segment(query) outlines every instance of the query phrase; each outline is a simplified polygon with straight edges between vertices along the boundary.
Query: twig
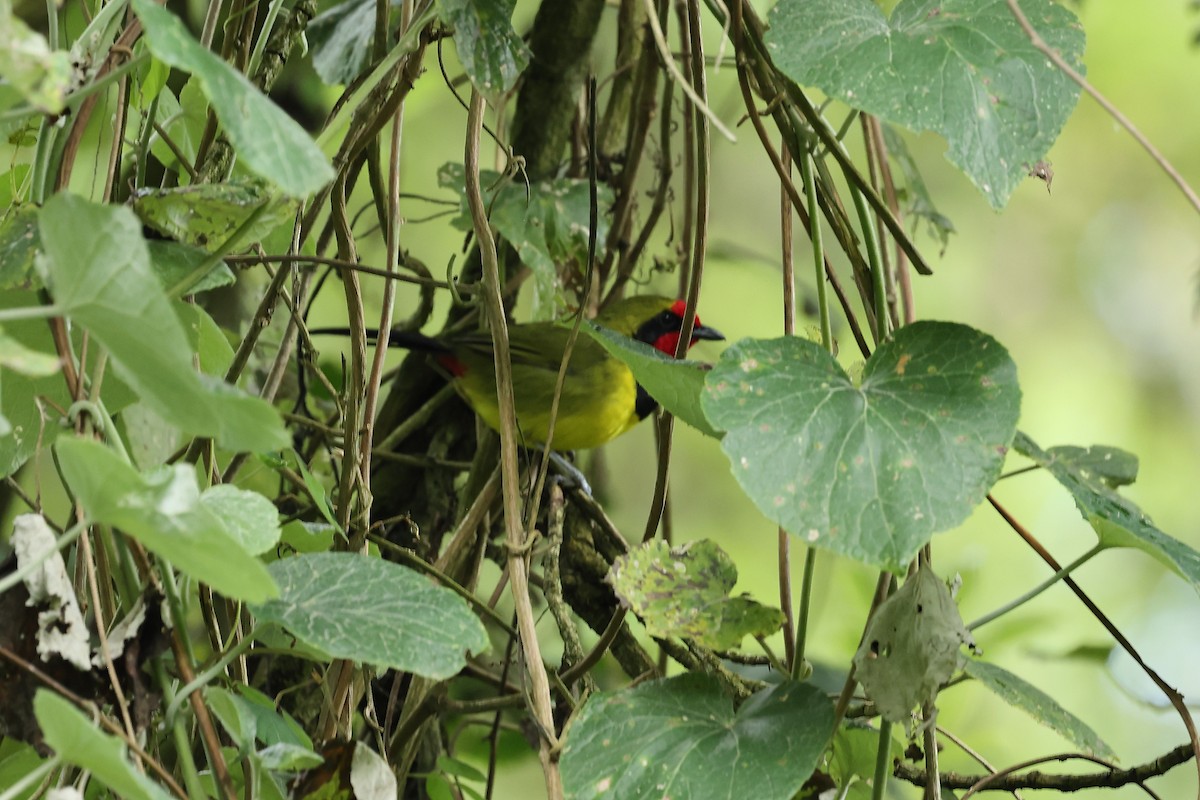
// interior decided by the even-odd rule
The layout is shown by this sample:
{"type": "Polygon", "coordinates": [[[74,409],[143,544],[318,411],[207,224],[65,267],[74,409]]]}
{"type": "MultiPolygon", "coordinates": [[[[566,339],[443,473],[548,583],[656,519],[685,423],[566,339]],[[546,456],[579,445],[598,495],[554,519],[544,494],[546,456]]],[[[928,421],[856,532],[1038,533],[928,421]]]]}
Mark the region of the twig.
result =
{"type": "Polygon", "coordinates": [[[685,78],[676,64],[672,55],[653,5],[653,0],[645,0],[647,15],[651,31],[664,65],[674,80],[678,83],[697,109],[707,118],[711,120],[720,132],[731,142],[736,142],[736,137],[720,120],[701,97],[692,88],[689,81],[685,78]]]}
{"type": "Polygon", "coordinates": [[[527,568],[524,556],[524,532],[520,504],[517,452],[518,442],[508,332],[503,306],[497,251],[482,195],[479,177],[479,145],[484,103],[482,95],[473,90],[468,117],[465,163],[466,194],[483,266],[484,297],[494,348],[501,435],[501,463],[504,515],[508,551],[507,564],[523,653],[530,682],[529,698],[533,717],[541,733],[538,750],[549,800],[559,800],[563,795],[562,781],[554,754],[557,746],[548,678],[541,655],[529,590],[527,568]]]}
{"type": "MultiPolygon", "coordinates": [[[[1191,744],[1182,744],[1152,761],[1122,770],[1111,768],[1097,772],[1078,774],[1050,774],[1035,770],[1016,775],[1011,770],[1024,768],[1034,764],[1085,757],[1077,753],[1065,753],[1039,759],[1035,762],[1028,762],[991,775],[966,775],[954,772],[942,772],[940,778],[942,787],[949,789],[974,789],[973,793],[984,791],[1015,791],[1021,789],[1040,789],[1069,792],[1090,788],[1117,788],[1128,785],[1140,785],[1152,778],[1160,776],[1194,757],[1191,744]]],[[[893,772],[895,777],[917,786],[923,786],[925,781],[924,769],[897,762],[893,772]]]]}
{"type": "Polygon", "coordinates": [[[1020,8],[1017,0],[1006,0],[1008,7],[1034,47],[1044,54],[1063,73],[1086,92],[1122,127],[1127,131],[1176,185],[1195,209],[1200,213],[1200,198],[1174,167],[1134,125],[1109,101],[1040,37],[1020,8]]]}
{"type": "MultiPolygon", "coordinates": [[[[1194,721],[1179,692],[1168,684],[1147,664],[1129,641],[1070,576],[1064,575],[1062,580],[1105,628],[1114,639],[1134,660],[1164,694],[1178,713],[1188,733],[1195,754],[1200,754],[1200,742],[1194,721]]],[[[989,494],[987,498],[989,502],[1017,534],[1057,573],[1063,569],[1041,543],[989,494]]],[[[1200,758],[1197,758],[1196,768],[1200,773],[1200,758]]]]}

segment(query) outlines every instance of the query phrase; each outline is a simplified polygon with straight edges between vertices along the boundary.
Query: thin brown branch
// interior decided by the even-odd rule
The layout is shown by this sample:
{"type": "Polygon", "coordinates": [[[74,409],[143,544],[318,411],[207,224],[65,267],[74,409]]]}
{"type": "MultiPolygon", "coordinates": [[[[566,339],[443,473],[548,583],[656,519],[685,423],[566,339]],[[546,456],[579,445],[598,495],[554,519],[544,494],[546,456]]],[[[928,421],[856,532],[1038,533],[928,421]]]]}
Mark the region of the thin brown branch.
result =
{"type": "Polygon", "coordinates": [[[185,799],[189,796],[165,768],[141,747],[135,739],[129,738],[121,725],[102,714],[96,713],[95,704],[75,693],[43,671],[39,667],[0,645],[0,657],[32,675],[56,693],[92,715],[99,725],[121,739],[164,783],[177,796],[185,799]]]}
{"type": "MultiPolygon", "coordinates": [[[[988,775],[970,775],[953,772],[941,772],[940,779],[942,788],[959,790],[975,788],[975,792],[988,791],[1000,791],[1011,792],[1022,789],[1042,789],[1063,792],[1071,792],[1091,788],[1117,788],[1129,785],[1138,785],[1162,775],[1193,758],[1194,754],[1190,744],[1182,744],[1152,761],[1122,770],[1112,768],[1096,772],[1065,775],[1033,771],[1015,774],[1009,771],[1003,771],[988,775]]],[[[925,786],[926,775],[923,768],[898,762],[893,772],[895,777],[917,786],[925,786]]],[[[1051,756],[1038,761],[1063,761],[1079,757],[1079,754],[1069,753],[1051,756]]]]}
{"type": "Polygon", "coordinates": [[[479,176],[479,147],[484,101],[478,91],[473,91],[468,117],[465,163],[466,193],[483,267],[484,298],[493,342],[501,429],[501,470],[506,539],[508,546],[507,567],[530,688],[529,697],[532,715],[540,731],[538,750],[549,800],[556,800],[564,795],[555,752],[558,746],[548,679],[541,655],[529,590],[521,509],[517,448],[518,444],[508,331],[503,305],[497,251],[483,199],[479,176]]]}
{"type": "MultiPolygon", "coordinates": [[[[1194,753],[1200,754],[1200,741],[1194,721],[1183,699],[1182,695],[1145,662],[1131,643],[1070,576],[1064,576],[1063,581],[1123,649],[1130,655],[1143,671],[1165,695],[1179,715],[1188,733],[1194,753]]],[[[1056,573],[1062,571],[1062,567],[1043,545],[1002,506],[990,493],[987,497],[989,502],[1009,525],[1056,573]]],[[[1196,768],[1200,773],[1200,758],[1197,758],[1196,768]]]]}
{"type": "Polygon", "coordinates": [[[1019,7],[1018,0],[1006,0],[1008,7],[1034,47],[1044,54],[1063,73],[1092,97],[1147,153],[1179,189],[1196,211],[1200,213],[1200,198],[1178,171],[1173,166],[1136,127],[1136,126],[1096,89],[1055,50],[1042,39],[1019,7]]]}

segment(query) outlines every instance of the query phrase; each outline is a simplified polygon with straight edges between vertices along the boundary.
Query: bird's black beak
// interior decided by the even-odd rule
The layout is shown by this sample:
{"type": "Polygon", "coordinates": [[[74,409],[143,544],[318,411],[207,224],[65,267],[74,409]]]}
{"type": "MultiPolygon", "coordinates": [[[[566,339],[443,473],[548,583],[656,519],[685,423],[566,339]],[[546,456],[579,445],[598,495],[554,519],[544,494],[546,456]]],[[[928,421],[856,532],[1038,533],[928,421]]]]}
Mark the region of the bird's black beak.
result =
{"type": "Polygon", "coordinates": [[[692,335],[692,341],[702,340],[725,341],[725,336],[715,329],[704,325],[697,325],[693,328],[692,335]]]}

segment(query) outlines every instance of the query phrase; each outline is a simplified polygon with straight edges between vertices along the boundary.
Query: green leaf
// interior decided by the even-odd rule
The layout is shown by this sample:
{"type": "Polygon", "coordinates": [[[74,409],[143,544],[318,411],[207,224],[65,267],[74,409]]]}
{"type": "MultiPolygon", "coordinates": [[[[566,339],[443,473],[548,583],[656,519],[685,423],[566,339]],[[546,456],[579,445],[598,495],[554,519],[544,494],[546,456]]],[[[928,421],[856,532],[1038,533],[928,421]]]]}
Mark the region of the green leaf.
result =
{"type": "Polygon", "coordinates": [[[284,772],[297,772],[318,767],[325,761],[321,756],[310,749],[287,743],[276,743],[259,751],[257,755],[260,763],[265,769],[284,772]]]}
{"type": "Polygon", "coordinates": [[[290,440],[277,412],[270,405],[222,383],[215,383],[194,372],[185,331],[153,274],[138,222],[128,208],[96,204],[62,193],[50,199],[40,214],[40,230],[46,253],[38,262],[59,308],[78,323],[84,325],[109,352],[117,372],[155,412],[187,433],[215,438],[225,449],[259,451],[285,447],[290,440]]]}
{"type": "MultiPolygon", "coordinates": [[[[1081,448],[1071,448],[1054,456],[1055,448],[1045,452],[1024,433],[1018,433],[1012,448],[1043,467],[1071,493],[1080,512],[1097,534],[1100,545],[1106,548],[1134,548],[1145,552],[1186,580],[1200,591],[1200,552],[1161,531],[1139,507],[1112,488],[1113,475],[1106,470],[1096,470],[1094,459],[1089,458],[1080,463],[1078,456],[1081,448]]],[[[1117,473],[1128,476],[1128,465],[1117,473]]]]}
{"type": "Polygon", "coordinates": [[[227,336],[207,312],[198,305],[175,300],[173,306],[185,328],[190,348],[197,353],[200,370],[205,374],[212,376],[222,376],[226,374],[234,358],[234,352],[227,336]]]}
{"type": "Polygon", "coordinates": [[[449,589],[432,585],[426,578],[409,569],[375,558],[346,553],[320,553],[291,557],[273,563],[268,568],[280,587],[280,597],[253,608],[258,621],[276,621],[300,640],[334,657],[413,673],[435,679],[449,678],[465,665],[465,651],[477,653],[489,647],[486,631],[464,601],[449,589]]]}
{"type": "Polygon", "coordinates": [[[350,782],[355,800],[393,800],[400,796],[395,774],[386,761],[363,741],[358,741],[355,745],[351,763],[350,782]]]}
{"type": "Polygon", "coordinates": [[[237,684],[235,688],[239,698],[245,703],[255,718],[257,738],[269,747],[273,745],[284,745],[311,753],[314,744],[297,721],[288,714],[277,707],[272,699],[256,689],[244,684],[237,684]]]}
{"type": "Polygon", "coordinates": [[[209,260],[210,255],[202,250],[174,241],[155,240],[146,242],[152,269],[158,276],[164,291],[178,287],[181,294],[197,294],[211,289],[235,284],[236,278],[232,271],[223,261],[211,266],[206,273],[197,274],[199,268],[209,260]],[[192,282],[184,283],[190,277],[192,282]]]}
{"type": "Polygon", "coordinates": [[[256,175],[275,184],[286,194],[298,198],[314,193],[332,180],[334,173],[329,161],[306,132],[281,109],[260,92],[248,79],[216,55],[205,49],[191,36],[178,18],[150,0],[133,0],[133,8],[142,22],[150,49],[154,56],[168,65],[192,74],[211,104],[241,161],[256,175]]]}
{"type": "Polygon", "coordinates": [[[34,205],[24,204],[9,206],[0,222],[0,289],[12,289],[33,280],[33,267],[35,254],[40,248],[40,241],[38,233],[38,210],[34,205]]]}
{"type": "MultiPolygon", "coordinates": [[[[264,183],[254,181],[203,184],[179,188],[141,190],[134,197],[133,208],[144,223],[170,238],[214,252],[258,211],[256,216],[239,238],[239,242],[245,245],[260,240],[294,215],[298,202],[272,192],[264,183]]],[[[193,258],[195,267],[202,260],[193,258]]]]}
{"type": "MultiPolygon", "coordinates": [[[[58,374],[42,377],[27,376],[15,370],[0,369],[0,477],[12,475],[41,447],[48,447],[63,428],[59,424],[57,408],[65,408],[71,404],[63,379],[58,374]]],[[[53,345],[48,326],[40,318],[7,322],[3,334],[33,352],[53,353],[53,345]]],[[[38,297],[33,291],[0,291],[0,309],[27,307],[38,304],[38,297]]],[[[107,380],[103,388],[107,395],[109,388],[107,380]]]]}
{"type": "Polygon", "coordinates": [[[511,21],[515,0],[438,0],[441,18],[454,29],[453,37],[459,59],[473,84],[482,94],[494,99],[509,91],[529,62],[530,54],[528,47],[512,28],[511,21]]]}
{"type": "Polygon", "coordinates": [[[1116,755],[1102,739],[1084,722],[1061,706],[1051,697],[1019,677],[996,665],[974,659],[967,659],[964,665],[964,671],[1010,705],[1027,713],[1038,722],[1061,735],[1075,746],[1093,755],[1107,759],[1115,759],[1116,755]]]}
{"type": "Polygon", "coordinates": [[[0,75],[29,103],[44,113],[57,114],[63,110],[67,93],[71,87],[73,73],[69,53],[59,50],[52,50],[46,38],[32,29],[18,17],[14,16],[11,2],[0,3],[0,75]]]}
{"type": "Polygon", "coordinates": [[[296,465],[300,472],[305,485],[318,509],[328,524],[337,532],[344,534],[337,522],[327,498],[325,488],[320,481],[312,472],[298,453],[292,451],[296,465]]]}
{"type": "Polygon", "coordinates": [[[706,540],[675,548],[659,539],[643,544],[615,561],[606,579],[611,584],[622,603],[641,618],[650,634],[661,637],[679,636],[693,639],[703,646],[723,650],[739,647],[745,635],[768,636],[778,631],[784,620],[783,613],[743,596],[729,597],[737,579],[736,566],[724,551],[713,542],[706,540]]]}
{"type": "MultiPolygon", "coordinates": [[[[586,180],[563,179],[547,180],[529,186],[521,177],[512,178],[485,169],[479,175],[490,222],[503,238],[516,249],[523,262],[533,273],[532,318],[538,320],[554,319],[559,264],[586,264],[590,213],[590,187],[586,180]]],[[[465,195],[465,174],[462,164],[450,163],[438,170],[439,185],[453,190],[460,195],[461,213],[454,221],[456,227],[470,233],[473,229],[465,195]]],[[[612,203],[612,191],[602,185],[599,189],[598,203],[602,210],[612,203]]],[[[597,241],[603,242],[607,236],[607,221],[601,213],[596,232],[597,241]]]]}
{"type": "Polygon", "coordinates": [[[43,377],[55,374],[60,371],[60,363],[57,356],[37,351],[27,347],[19,341],[5,334],[0,327],[0,367],[31,377],[43,377]]]}
{"type": "MultiPolygon", "coordinates": [[[[150,138],[151,153],[163,165],[177,174],[181,184],[191,183],[191,176],[178,162],[176,148],[189,165],[195,162],[198,147],[207,121],[208,105],[198,79],[191,79],[182,87],[178,100],[168,85],[159,92],[155,120],[164,133],[154,132],[150,138]],[[164,134],[176,146],[173,150],[167,143],[164,134]]],[[[155,64],[161,64],[156,60],[151,61],[155,64]]],[[[147,109],[142,109],[143,117],[147,109]]]]}
{"type": "Polygon", "coordinates": [[[253,749],[256,737],[256,718],[246,702],[236,695],[220,687],[210,686],[203,690],[205,704],[211,709],[232,741],[237,747],[239,755],[244,755],[253,749]]]}
{"type": "MultiPolygon", "coordinates": [[[[934,131],[948,140],[947,158],[963,170],[997,209],[1003,207],[1017,184],[1028,174],[1027,164],[1044,158],[1076,104],[1080,88],[1036,49],[1002,0],[901,0],[888,19],[872,0],[783,0],[771,11],[766,41],[775,64],[798,84],[814,86],[852,106],[915,131],[934,131]]],[[[1043,39],[1080,73],[1085,34],[1073,13],[1053,0],[1023,0],[1021,7],[1043,39]]]]}
{"type": "Polygon", "coordinates": [[[1095,479],[1112,489],[1135,483],[1139,467],[1137,455],[1115,447],[1095,445],[1090,447],[1066,446],[1051,447],[1047,452],[1052,459],[1069,465],[1073,470],[1086,479],[1095,479]]]}
{"type": "Polygon", "coordinates": [[[178,428],[168,422],[145,403],[138,402],[122,410],[118,418],[126,448],[134,465],[143,470],[164,465],[183,446],[185,438],[178,428]]]}
{"type": "MultiPolygon", "coordinates": [[[[828,772],[839,788],[858,782],[872,781],[878,755],[880,731],[860,721],[852,720],[840,726],[833,736],[830,748],[831,755],[828,762],[828,772]]],[[[903,759],[904,743],[896,740],[894,728],[890,740],[893,759],[903,759]]]]}
{"type": "Polygon", "coordinates": [[[243,549],[227,531],[221,520],[203,503],[193,468],[182,464],[141,475],[110,450],[97,442],[76,438],[62,438],[55,447],[63,477],[91,521],[116,526],[185,573],[229,598],[257,603],[278,595],[278,590],[266,567],[243,549]]]}
{"type": "Polygon", "coordinates": [[[567,798],[574,800],[603,797],[726,800],[790,800],[813,773],[834,729],[832,702],[814,686],[790,681],[756,693],[735,712],[730,698],[723,694],[715,680],[707,675],[689,674],[642,684],[633,689],[592,695],[569,729],[560,765],[567,798]]]}
{"type": "Polygon", "coordinates": [[[327,522],[309,523],[298,520],[294,520],[283,527],[281,538],[281,543],[299,553],[305,553],[326,552],[331,550],[339,530],[333,525],[327,522]]]}
{"type": "Polygon", "coordinates": [[[723,434],[715,430],[704,415],[701,405],[701,395],[709,365],[694,361],[670,358],[655,348],[593,323],[587,321],[581,329],[598,342],[612,355],[627,365],[639,384],[664,408],[681,420],[707,435],[719,439],[723,434]]]}
{"type": "Polygon", "coordinates": [[[938,241],[944,253],[951,234],[956,232],[952,221],[938,210],[926,186],[919,167],[907,148],[905,141],[893,126],[884,124],[882,128],[885,144],[890,158],[899,166],[905,181],[905,186],[902,192],[905,197],[907,207],[906,216],[913,220],[912,228],[915,232],[917,219],[924,219],[927,223],[930,236],[938,241]]]}
{"type": "Polygon", "coordinates": [[[28,198],[32,182],[30,177],[32,170],[29,164],[16,164],[8,171],[0,175],[0,208],[5,209],[5,216],[24,203],[28,198]]]}
{"type": "Polygon", "coordinates": [[[311,20],[306,31],[312,53],[312,64],[321,80],[327,84],[347,84],[353,81],[361,72],[371,56],[375,28],[376,0],[348,0],[322,12],[311,20]]]}
{"type": "MultiPolygon", "coordinates": [[[[0,742],[0,786],[13,787],[21,780],[44,764],[44,761],[30,745],[5,736],[0,742]]],[[[40,794],[38,785],[35,781],[12,799],[15,800],[28,800],[36,794],[40,794]]]]}
{"type": "Polygon", "coordinates": [[[739,482],[764,515],[811,544],[893,572],[903,570],[933,534],[959,525],[982,499],[997,478],[1018,417],[1020,396],[1015,367],[1004,348],[988,335],[955,323],[919,322],[902,328],[867,360],[858,387],[822,347],[794,336],[771,340],[745,340],[727,349],[707,378],[702,408],[714,426],[728,431],[722,444],[739,482]]]}
{"type": "Polygon", "coordinates": [[[45,689],[38,689],[33,701],[34,712],[46,743],[65,761],[91,772],[95,778],[126,800],[169,800],[170,794],[133,766],[127,758],[125,744],[115,737],[100,732],[94,722],[61,697],[45,689]]]}
{"type": "Polygon", "coordinates": [[[273,549],[278,542],[281,534],[278,510],[264,495],[226,484],[209,487],[201,494],[201,502],[223,522],[228,533],[251,555],[259,555],[273,549]]]}
{"type": "Polygon", "coordinates": [[[939,690],[961,665],[963,658],[959,648],[964,644],[974,647],[970,634],[964,626],[955,604],[945,584],[928,566],[922,566],[914,576],[878,607],[870,619],[854,659],[855,673],[863,688],[885,719],[895,723],[907,723],[913,709],[935,699],[939,690]]]}
{"type": "Polygon", "coordinates": [[[438,770],[445,774],[470,781],[483,782],[487,780],[486,775],[464,761],[444,755],[439,755],[436,762],[438,770]]]}

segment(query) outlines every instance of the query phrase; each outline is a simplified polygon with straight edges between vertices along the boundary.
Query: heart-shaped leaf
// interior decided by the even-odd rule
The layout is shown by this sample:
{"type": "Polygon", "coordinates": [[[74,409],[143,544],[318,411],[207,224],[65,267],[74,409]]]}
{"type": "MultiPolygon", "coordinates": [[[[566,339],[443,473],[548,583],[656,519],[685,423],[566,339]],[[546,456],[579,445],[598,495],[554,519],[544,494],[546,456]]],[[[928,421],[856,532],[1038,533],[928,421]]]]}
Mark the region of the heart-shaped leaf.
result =
{"type": "Polygon", "coordinates": [[[571,727],[560,765],[568,799],[669,797],[675,800],[722,799],[789,800],[811,775],[833,732],[833,709],[829,698],[813,685],[789,681],[757,693],[736,710],[711,676],[691,674],[647,683],[630,690],[593,695],[571,727]]]}
{"type": "MultiPolygon", "coordinates": [[[[775,64],[799,84],[814,86],[852,106],[915,131],[933,131],[948,139],[947,157],[974,181],[995,208],[1002,208],[1018,183],[1048,151],[1077,103],[1079,88],[1034,47],[1005,3],[994,0],[902,0],[887,18],[873,0],[783,0],[771,11],[767,42],[775,64]]],[[[1043,39],[1080,73],[1084,31],[1071,11],[1052,0],[1023,0],[1021,7],[1043,39]]]]}
{"type": "Polygon", "coordinates": [[[722,443],[739,483],[764,514],[809,543],[878,567],[900,571],[935,533],[959,525],[986,494],[998,475],[1018,417],[1020,396],[1015,367],[1004,348],[991,337],[961,324],[921,321],[901,329],[866,361],[858,387],[822,347],[798,337],[742,341],[727,350],[707,377],[703,407],[712,424],[728,432],[722,443]]]}

